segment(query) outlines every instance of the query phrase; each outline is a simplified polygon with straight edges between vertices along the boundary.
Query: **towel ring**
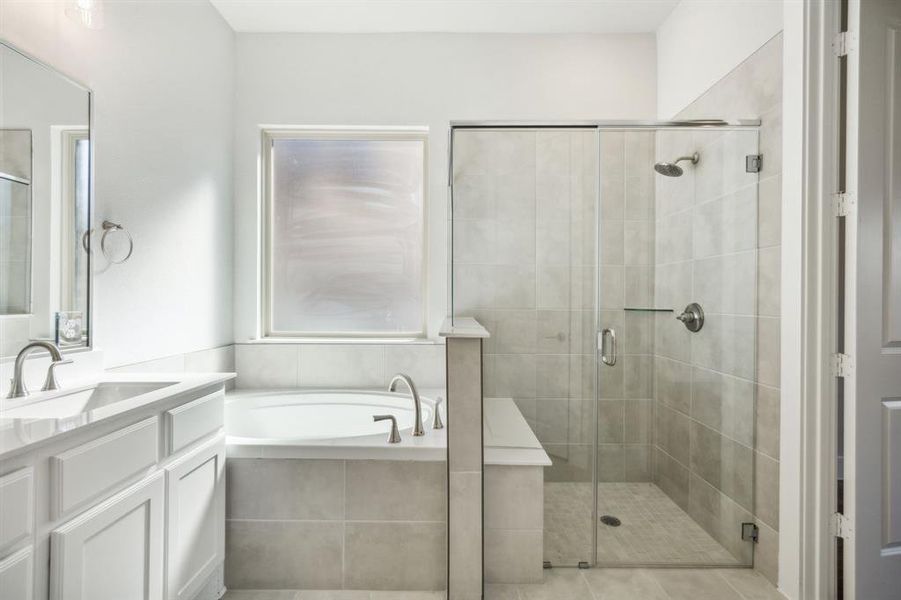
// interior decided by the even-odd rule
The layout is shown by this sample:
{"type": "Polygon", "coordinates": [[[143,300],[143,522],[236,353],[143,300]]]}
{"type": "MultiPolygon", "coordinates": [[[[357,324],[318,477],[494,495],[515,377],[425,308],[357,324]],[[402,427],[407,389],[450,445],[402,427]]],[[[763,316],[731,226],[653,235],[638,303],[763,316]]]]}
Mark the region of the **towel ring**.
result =
{"type": "Polygon", "coordinates": [[[112,264],[121,264],[127,261],[132,255],[134,248],[134,242],[130,233],[121,225],[104,219],[102,226],[103,231],[100,243],[101,251],[106,259],[112,264]],[[111,257],[106,245],[107,243],[107,236],[111,233],[116,231],[124,233],[128,240],[128,250],[125,256],[119,260],[115,260],[111,257]]]}

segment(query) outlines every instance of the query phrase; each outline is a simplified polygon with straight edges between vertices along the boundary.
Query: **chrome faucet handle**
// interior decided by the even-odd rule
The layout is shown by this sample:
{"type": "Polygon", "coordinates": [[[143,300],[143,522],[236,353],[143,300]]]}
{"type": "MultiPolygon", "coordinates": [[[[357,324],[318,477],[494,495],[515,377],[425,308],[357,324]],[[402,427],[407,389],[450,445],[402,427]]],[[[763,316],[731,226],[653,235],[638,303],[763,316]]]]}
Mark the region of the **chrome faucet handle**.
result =
{"type": "Polygon", "coordinates": [[[68,359],[64,359],[62,360],[52,361],[49,366],[45,380],[43,385],[40,391],[51,391],[60,389],[59,384],[56,378],[55,368],[62,365],[72,364],[74,360],[68,359]]]}
{"type": "Polygon", "coordinates": [[[433,421],[432,428],[436,430],[443,429],[445,424],[442,421],[440,413],[440,406],[443,401],[443,398],[439,396],[436,400],[434,408],[434,416],[433,421]]]}
{"type": "Polygon", "coordinates": [[[376,422],[386,420],[391,420],[391,429],[388,440],[389,444],[401,443],[401,439],[397,425],[396,417],[392,415],[373,415],[373,421],[376,422]]]}

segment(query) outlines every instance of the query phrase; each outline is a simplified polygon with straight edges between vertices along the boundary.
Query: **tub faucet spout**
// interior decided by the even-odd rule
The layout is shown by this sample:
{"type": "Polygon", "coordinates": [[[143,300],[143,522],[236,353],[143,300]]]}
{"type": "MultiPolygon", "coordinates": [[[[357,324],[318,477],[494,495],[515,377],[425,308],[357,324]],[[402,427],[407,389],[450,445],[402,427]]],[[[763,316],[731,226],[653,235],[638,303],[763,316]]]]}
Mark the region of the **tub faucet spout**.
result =
{"type": "Polygon", "coordinates": [[[409,390],[413,401],[415,414],[414,421],[413,436],[417,437],[425,435],[424,429],[422,423],[421,404],[421,400],[415,385],[410,377],[402,373],[398,373],[392,378],[388,388],[388,392],[395,392],[398,382],[404,382],[409,390]]]}

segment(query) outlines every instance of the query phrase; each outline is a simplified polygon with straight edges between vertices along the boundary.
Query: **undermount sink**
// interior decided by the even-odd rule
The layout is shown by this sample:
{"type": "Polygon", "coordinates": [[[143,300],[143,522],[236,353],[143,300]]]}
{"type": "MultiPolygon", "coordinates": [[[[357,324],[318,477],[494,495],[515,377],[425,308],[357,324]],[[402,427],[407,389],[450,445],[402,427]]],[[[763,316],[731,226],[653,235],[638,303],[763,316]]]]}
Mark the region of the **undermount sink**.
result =
{"type": "Polygon", "coordinates": [[[84,413],[173,385],[178,382],[101,382],[94,386],[76,391],[54,396],[50,398],[6,410],[0,411],[0,418],[7,418],[18,419],[64,418],[84,413]]]}

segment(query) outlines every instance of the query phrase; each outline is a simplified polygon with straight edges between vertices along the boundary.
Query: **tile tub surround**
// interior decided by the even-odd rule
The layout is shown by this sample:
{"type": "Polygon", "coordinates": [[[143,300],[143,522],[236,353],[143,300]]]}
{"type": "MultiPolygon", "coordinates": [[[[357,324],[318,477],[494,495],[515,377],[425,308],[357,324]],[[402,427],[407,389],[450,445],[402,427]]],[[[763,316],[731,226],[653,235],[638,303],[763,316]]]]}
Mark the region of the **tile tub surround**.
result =
{"type": "Polygon", "coordinates": [[[316,387],[333,388],[385,388],[394,374],[401,372],[408,374],[419,388],[445,388],[445,351],[443,343],[423,341],[411,343],[286,343],[264,342],[235,344],[236,386],[241,389],[316,387]]]}
{"type": "Polygon", "coordinates": [[[447,466],[445,462],[294,459],[229,459],[227,463],[226,582],[229,589],[320,590],[442,590],[446,588],[447,546],[447,466]]]}
{"type": "Polygon", "coordinates": [[[773,582],[777,581],[779,469],[779,301],[781,190],[781,78],[782,34],[775,37],[676,117],[686,119],[714,115],[760,116],[761,121],[759,151],[764,156],[757,189],[729,184],[744,173],[728,176],[728,165],[744,167],[728,135],[715,136],[708,132],[690,139],[681,132],[660,132],[657,141],[657,157],[664,160],[700,148],[701,162],[679,179],[657,178],[656,283],[658,302],[680,308],[690,301],[700,301],[708,313],[708,323],[698,335],[691,335],[668,316],[658,316],[655,341],[656,425],[654,454],[655,482],[717,540],[739,556],[749,558],[747,544],[736,540],[741,521],[755,521],[760,528],[760,540],[754,549],[754,567],[773,582]]]}

